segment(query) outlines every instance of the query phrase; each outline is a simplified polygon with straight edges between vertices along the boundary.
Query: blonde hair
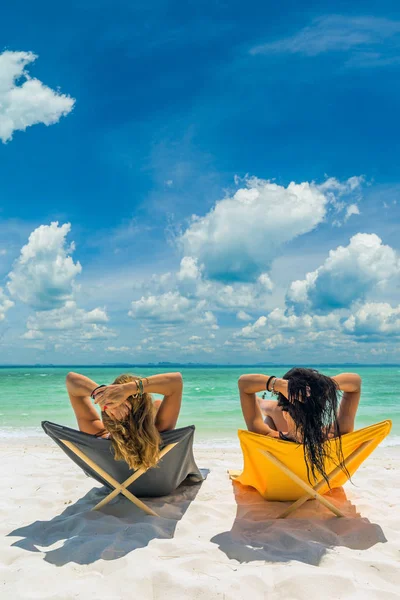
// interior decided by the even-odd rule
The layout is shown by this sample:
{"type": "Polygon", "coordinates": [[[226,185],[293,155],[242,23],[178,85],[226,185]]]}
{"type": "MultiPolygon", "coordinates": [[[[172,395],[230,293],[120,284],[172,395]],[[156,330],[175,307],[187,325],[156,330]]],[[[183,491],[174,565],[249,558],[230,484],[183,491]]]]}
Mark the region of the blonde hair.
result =
{"type": "MultiPolygon", "coordinates": [[[[159,449],[161,441],[160,435],[155,425],[155,412],[151,395],[145,393],[136,397],[131,396],[127,399],[132,408],[125,420],[117,420],[103,412],[103,423],[106,430],[110,433],[115,459],[120,460],[125,460],[131,469],[143,468],[148,469],[156,465],[159,459],[159,449]]],[[[114,384],[122,384],[140,379],[139,377],[127,374],[123,374],[115,379],[114,384]]]]}

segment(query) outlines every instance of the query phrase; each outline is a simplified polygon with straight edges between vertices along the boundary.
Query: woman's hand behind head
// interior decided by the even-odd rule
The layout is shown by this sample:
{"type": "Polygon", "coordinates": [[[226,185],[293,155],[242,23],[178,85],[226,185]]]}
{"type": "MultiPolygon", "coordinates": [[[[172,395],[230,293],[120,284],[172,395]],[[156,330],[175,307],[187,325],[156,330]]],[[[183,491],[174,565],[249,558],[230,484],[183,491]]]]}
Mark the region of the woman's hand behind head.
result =
{"type": "Polygon", "coordinates": [[[114,420],[121,421],[125,420],[128,416],[132,408],[129,402],[129,401],[124,404],[122,404],[116,407],[108,407],[105,411],[108,415],[114,419],[114,420]]]}
{"type": "Polygon", "coordinates": [[[95,403],[99,405],[103,409],[107,408],[110,409],[114,409],[127,402],[128,397],[131,395],[131,391],[127,389],[126,384],[113,384],[101,388],[96,391],[94,395],[95,403]]]}

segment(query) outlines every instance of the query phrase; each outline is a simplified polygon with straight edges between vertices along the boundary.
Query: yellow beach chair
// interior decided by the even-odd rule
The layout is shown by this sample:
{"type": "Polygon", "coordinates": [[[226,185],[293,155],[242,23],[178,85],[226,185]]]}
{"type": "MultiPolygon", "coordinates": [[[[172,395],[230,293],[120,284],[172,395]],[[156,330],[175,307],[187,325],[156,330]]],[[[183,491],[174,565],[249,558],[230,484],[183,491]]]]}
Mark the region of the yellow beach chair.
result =
{"type": "MultiPolygon", "coordinates": [[[[322,495],[329,491],[329,486],[323,478],[309,482],[303,448],[301,444],[281,440],[239,429],[238,433],[244,459],[244,467],[242,472],[232,470],[228,471],[230,478],[244,485],[254,487],[268,501],[295,501],[277,518],[285,518],[312,497],[327,507],[337,516],[344,516],[342,512],[322,495]]],[[[392,425],[391,421],[387,420],[342,436],[342,450],[347,473],[338,465],[336,444],[335,440],[329,440],[331,459],[326,461],[325,468],[331,488],[341,487],[363,462],[389,433],[392,425]]]]}

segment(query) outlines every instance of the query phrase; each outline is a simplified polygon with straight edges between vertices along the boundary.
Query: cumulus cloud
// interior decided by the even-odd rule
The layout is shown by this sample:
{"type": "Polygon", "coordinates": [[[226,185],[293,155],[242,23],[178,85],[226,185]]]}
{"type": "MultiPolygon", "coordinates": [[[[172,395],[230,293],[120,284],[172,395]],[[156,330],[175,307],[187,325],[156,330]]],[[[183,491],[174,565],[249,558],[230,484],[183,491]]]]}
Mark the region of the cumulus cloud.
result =
{"type": "Polygon", "coordinates": [[[263,341],[262,346],[268,350],[272,350],[276,348],[283,347],[292,346],[296,343],[296,339],[294,336],[288,337],[280,333],[275,335],[268,338],[263,341]]]}
{"type": "Polygon", "coordinates": [[[174,292],[168,292],[157,296],[155,295],[144,296],[139,300],[131,302],[131,308],[128,314],[131,318],[140,319],[151,320],[169,324],[178,323],[185,321],[188,313],[194,309],[189,299],[181,295],[178,291],[174,292]]]}
{"type": "Polygon", "coordinates": [[[255,284],[245,284],[235,283],[226,285],[219,282],[207,280],[201,280],[196,289],[196,296],[205,301],[212,309],[233,311],[242,308],[250,309],[257,308],[262,310],[266,304],[270,294],[270,289],[258,280],[255,284]]]}
{"type": "Polygon", "coordinates": [[[267,334],[274,336],[286,332],[305,332],[335,330],[340,329],[340,320],[339,316],[333,313],[326,315],[311,315],[307,314],[299,316],[293,314],[287,315],[284,309],[276,308],[267,314],[260,317],[253,323],[242,328],[235,336],[248,339],[256,339],[267,334]]]}
{"type": "Polygon", "coordinates": [[[4,294],[3,290],[0,286],[0,321],[4,320],[6,312],[15,304],[4,294]]]}
{"type": "Polygon", "coordinates": [[[193,324],[202,325],[211,329],[218,329],[216,317],[211,311],[206,310],[206,302],[191,299],[184,296],[177,291],[170,291],[163,294],[144,296],[140,299],[131,303],[131,308],[128,314],[134,319],[147,321],[149,323],[164,325],[174,325],[187,322],[193,324]]]}
{"type": "Polygon", "coordinates": [[[22,337],[29,340],[45,338],[50,341],[66,341],[74,343],[91,340],[104,340],[117,337],[116,332],[108,328],[105,324],[109,319],[105,309],[98,308],[88,311],[78,307],[75,301],[67,301],[63,307],[47,311],[39,311],[28,317],[26,325],[28,329],[22,337]]]}
{"type": "Polygon", "coordinates": [[[236,314],[237,319],[243,321],[249,321],[251,320],[251,316],[244,311],[242,310],[236,314]]]}
{"type": "Polygon", "coordinates": [[[184,256],[181,261],[179,270],[176,277],[179,291],[187,295],[195,295],[199,284],[202,278],[201,269],[199,268],[197,260],[194,257],[184,256]]]}
{"type": "Polygon", "coordinates": [[[27,318],[27,325],[28,329],[46,331],[67,330],[76,329],[101,323],[105,323],[109,320],[106,311],[102,308],[98,308],[88,311],[78,307],[75,301],[70,300],[65,303],[63,307],[47,311],[39,311],[27,318]]]}
{"type": "Polygon", "coordinates": [[[382,336],[400,335],[400,305],[393,307],[387,303],[366,303],[357,309],[344,323],[344,329],[350,333],[359,336],[382,336]]]}
{"type": "Polygon", "coordinates": [[[183,257],[180,264],[180,269],[177,276],[179,281],[192,280],[197,280],[200,276],[200,270],[197,263],[197,260],[191,257],[183,257]]]}
{"type": "Polygon", "coordinates": [[[337,197],[350,192],[360,186],[362,179],[354,177],[343,184],[332,178],[320,185],[306,182],[298,184],[292,182],[286,187],[278,185],[270,181],[254,178],[245,179],[245,187],[240,189],[233,195],[217,202],[213,209],[203,217],[193,216],[190,225],[181,235],[178,240],[185,256],[185,271],[188,275],[189,266],[193,267],[189,260],[196,261],[206,278],[227,282],[240,281],[253,281],[268,270],[272,261],[276,256],[284,244],[316,228],[325,218],[330,205],[338,212],[346,207],[336,203],[337,197]]]}
{"type": "Polygon", "coordinates": [[[27,127],[40,123],[51,125],[57,123],[62,116],[66,116],[73,108],[75,100],[69,96],[53,90],[35,78],[31,78],[26,70],[26,66],[35,61],[37,56],[31,52],[18,52],[6,51],[0,54],[0,138],[4,143],[12,139],[14,131],[20,130],[25,131],[27,127]]]}
{"type": "Polygon", "coordinates": [[[341,246],[331,251],[322,266],[306,275],[305,279],[294,281],[291,285],[287,295],[287,301],[289,305],[294,307],[296,311],[307,311],[311,309],[321,312],[328,312],[335,309],[348,308],[354,301],[364,299],[367,293],[376,286],[383,287],[386,282],[400,274],[400,260],[396,252],[389,246],[383,244],[381,239],[377,235],[358,233],[351,238],[349,245],[345,247],[341,246]]]}
{"type": "Polygon", "coordinates": [[[7,285],[9,293],[36,310],[50,310],[62,307],[66,302],[72,298],[75,277],[83,270],[79,262],[74,263],[70,255],[75,249],[74,243],[67,245],[66,238],[71,228],[69,223],[59,226],[58,222],[53,222],[50,226],[42,225],[33,231],[29,237],[28,243],[21,250],[20,256],[16,261],[9,275],[9,281],[7,285]]]}
{"type": "Polygon", "coordinates": [[[207,315],[213,314],[213,310],[236,311],[245,308],[258,306],[261,311],[264,307],[272,289],[273,285],[268,275],[264,273],[259,276],[255,283],[234,283],[227,285],[220,282],[206,279],[196,259],[189,257],[183,257],[178,272],[174,275],[168,274],[168,277],[154,276],[146,281],[143,286],[146,292],[141,298],[133,301],[130,316],[139,319],[145,319],[149,321],[168,323],[182,322],[195,319],[195,323],[203,322],[207,315]],[[203,317],[198,316],[204,311],[203,317]]]}

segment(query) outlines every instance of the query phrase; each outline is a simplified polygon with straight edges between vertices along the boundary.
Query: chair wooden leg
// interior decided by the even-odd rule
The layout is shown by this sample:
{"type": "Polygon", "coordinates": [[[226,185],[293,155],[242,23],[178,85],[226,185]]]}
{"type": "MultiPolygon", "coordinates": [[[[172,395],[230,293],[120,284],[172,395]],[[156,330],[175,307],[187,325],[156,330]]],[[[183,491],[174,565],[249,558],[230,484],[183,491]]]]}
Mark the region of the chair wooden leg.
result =
{"type": "MultiPolygon", "coordinates": [[[[344,460],[344,465],[347,469],[352,465],[353,461],[361,454],[367,446],[373,443],[373,440],[368,440],[360,445],[359,447],[344,460]]],[[[300,498],[279,515],[278,518],[284,518],[302,506],[306,502],[310,499],[310,496],[307,494],[300,498]]],[[[328,481],[330,481],[334,478],[343,470],[339,464],[328,476],[328,481]]],[[[323,486],[326,480],[322,479],[312,488],[318,492],[323,486]]]]}
{"type": "MultiPolygon", "coordinates": [[[[113,499],[120,493],[124,494],[127,497],[133,502],[132,498],[136,498],[135,504],[144,510],[149,514],[153,514],[155,516],[159,516],[147,507],[144,503],[139,500],[132,494],[126,489],[136,480],[146,472],[146,469],[140,468],[134,472],[131,476],[122,483],[117,486],[113,491],[100,501],[92,510],[98,510],[113,499]]],[[[177,443],[167,445],[160,453],[159,458],[160,461],[177,443]]]]}
{"type": "Polygon", "coordinates": [[[259,451],[264,455],[279,468],[298,485],[303,488],[306,493],[313,498],[317,500],[327,508],[332,511],[335,515],[339,517],[343,517],[344,515],[340,510],[306,483],[299,477],[294,473],[283,463],[278,459],[271,453],[267,451],[261,450],[259,451]]]}
{"type": "Polygon", "coordinates": [[[233,480],[237,478],[242,472],[241,470],[228,469],[228,474],[229,478],[233,480]]]}
{"type": "MultiPolygon", "coordinates": [[[[146,469],[139,469],[129,477],[126,481],[121,484],[110,475],[103,469],[96,464],[93,460],[88,457],[76,446],[68,440],[59,440],[64,444],[105,480],[115,489],[98,503],[92,510],[98,510],[113,499],[121,492],[126,497],[134,504],[150,515],[155,516],[160,516],[149,507],[130,492],[126,488],[137,479],[146,472],[146,469]]],[[[176,443],[166,446],[160,453],[159,460],[176,445],[176,443]]]]}

